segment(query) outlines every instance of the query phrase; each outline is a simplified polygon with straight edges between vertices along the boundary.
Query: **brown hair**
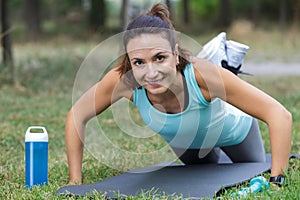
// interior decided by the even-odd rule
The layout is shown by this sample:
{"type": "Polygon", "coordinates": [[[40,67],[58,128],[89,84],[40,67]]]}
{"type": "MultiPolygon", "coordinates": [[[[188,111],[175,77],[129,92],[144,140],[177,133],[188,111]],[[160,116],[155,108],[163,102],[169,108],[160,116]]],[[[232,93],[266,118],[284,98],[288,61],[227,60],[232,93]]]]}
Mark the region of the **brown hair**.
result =
{"type": "MultiPolygon", "coordinates": [[[[139,85],[136,82],[132,73],[131,66],[127,52],[126,48],[129,40],[135,38],[135,37],[145,33],[148,34],[160,34],[167,39],[170,43],[173,52],[175,51],[175,47],[178,42],[175,31],[174,27],[170,18],[170,14],[168,9],[166,5],[159,3],[153,6],[149,12],[136,18],[130,23],[128,25],[124,33],[123,39],[124,53],[120,59],[116,66],[117,70],[120,74],[120,76],[125,75],[126,82],[135,87],[139,85]]],[[[189,62],[190,52],[178,46],[179,60],[179,64],[176,66],[178,70],[182,71],[189,62]]]]}

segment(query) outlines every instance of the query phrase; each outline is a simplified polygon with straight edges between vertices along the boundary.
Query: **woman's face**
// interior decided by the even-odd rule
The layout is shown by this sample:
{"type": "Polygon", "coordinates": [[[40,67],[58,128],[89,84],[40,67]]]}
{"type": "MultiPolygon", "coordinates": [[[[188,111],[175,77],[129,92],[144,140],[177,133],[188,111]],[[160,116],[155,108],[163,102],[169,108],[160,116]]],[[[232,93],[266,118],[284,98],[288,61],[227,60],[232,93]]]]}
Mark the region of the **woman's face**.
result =
{"type": "Polygon", "coordinates": [[[167,39],[163,38],[161,34],[142,34],[128,41],[127,47],[127,51],[129,59],[133,72],[133,74],[137,82],[142,86],[149,92],[153,94],[161,94],[167,91],[174,82],[177,75],[176,65],[178,62],[178,54],[176,49],[173,53],[170,43],[167,39]]]}

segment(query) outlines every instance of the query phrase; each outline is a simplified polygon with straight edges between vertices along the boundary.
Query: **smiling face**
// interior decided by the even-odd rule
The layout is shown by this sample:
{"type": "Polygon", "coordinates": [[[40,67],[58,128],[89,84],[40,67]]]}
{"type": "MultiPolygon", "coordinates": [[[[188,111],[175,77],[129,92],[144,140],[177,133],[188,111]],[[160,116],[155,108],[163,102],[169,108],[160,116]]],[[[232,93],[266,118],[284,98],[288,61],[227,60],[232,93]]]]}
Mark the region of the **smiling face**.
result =
{"type": "Polygon", "coordinates": [[[173,83],[176,82],[176,77],[178,77],[178,73],[176,67],[178,60],[177,50],[173,52],[169,41],[160,34],[142,34],[128,41],[127,47],[127,51],[129,59],[133,72],[133,74],[137,82],[152,94],[160,94],[164,93],[171,88],[173,83]]]}

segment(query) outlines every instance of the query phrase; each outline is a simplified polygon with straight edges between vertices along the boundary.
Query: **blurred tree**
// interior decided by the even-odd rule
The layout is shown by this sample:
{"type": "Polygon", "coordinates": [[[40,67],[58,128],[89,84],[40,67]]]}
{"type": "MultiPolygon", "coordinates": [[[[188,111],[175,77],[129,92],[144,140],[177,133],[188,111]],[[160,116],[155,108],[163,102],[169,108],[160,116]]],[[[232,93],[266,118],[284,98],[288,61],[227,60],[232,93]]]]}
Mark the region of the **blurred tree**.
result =
{"type": "Polygon", "coordinates": [[[219,25],[223,28],[228,28],[231,22],[231,4],[230,0],[220,0],[220,4],[219,19],[219,25]]]}
{"type": "Polygon", "coordinates": [[[128,23],[129,18],[128,15],[128,6],[129,0],[122,0],[122,4],[121,11],[120,19],[122,28],[122,30],[125,29],[125,28],[128,23]]]}
{"type": "Polygon", "coordinates": [[[285,29],[287,24],[287,15],[286,17],[287,9],[287,1],[285,0],[279,0],[279,25],[281,29],[285,29]]]}
{"type": "Polygon", "coordinates": [[[90,23],[90,27],[95,30],[99,29],[100,28],[105,26],[106,16],[106,7],[105,0],[91,0],[91,4],[90,17],[89,19],[90,23]]]}
{"type": "Polygon", "coordinates": [[[8,80],[16,86],[18,86],[19,82],[17,77],[16,70],[13,60],[12,46],[10,22],[10,8],[8,4],[10,0],[0,0],[1,4],[1,37],[3,52],[3,68],[0,68],[1,72],[2,71],[4,67],[6,70],[7,68],[10,73],[8,80]]]}
{"type": "MultiPolygon", "coordinates": [[[[252,15],[251,17],[254,25],[257,25],[259,20],[260,16],[261,7],[260,0],[253,0],[252,3],[252,15]]],[[[286,0],[282,0],[284,1],[286,0]]]]}
{"type": "Polygon", "coordinates": [[[39,0],[25,0],[23,1],[24,11],[24,17],[27,28],[27,33],[28,39],[33,40],[37,39],[40,35],[42,32],[41,26],[40,9],[40,5],[41,1],[39,0]]]}
{"type": "Polygon", "coordinates": [[[189,0],[183,0],[183,19],[185,24],[189,24],[190,22],[190,15],[189,4],[189,0]]]}
{"type": "Polygon", "coordinates": [[[172,19],[174,15],[173,10],[173,6],[171,0],[166,0],[166,4],[169,10],[170,14],[170,18],[172,19]]]}
{"type": "Polygon", "coordinates": [[[204,17],[210,17],[214,15],[218,11],[217,7],[219,6],[219,1],[221,0],[208,0],[210,1],[204,0],[189,0],[190,5],[191,7],[191,11],[196,13],[204,17]]]}
{"type": "Polygon", "coordinates": [[[11,63],[13,62],[12,48],[11,33],[10,22],[10,18],[9,14],[10,10],[8,4],[8,0],[1,0],[1,23],[2,27],[1,32],[1,36],[3,51],[3,63],[5,67],[11,63]]]}
{"type": "Polygon", "coordinates": [[[296,32],[298,29],[299,25],[300,9],[300,0],[294,0],[294,7],[293,18],[292,27],[296,32]]]}
{"type": "Polygon", "coordinates": [[[208,27],[211,27],[215,25],[218,20],[219,16],[218,14],[219,12],[219,4],[220,0],[208,0],[210,1],[204,0],[188,0],[189,2],[189,11],[191,19],[190,24],[196,23],[196,26],[193,27],[200,27],[199,24],[201,24],[201,26],[200,30],[203,29],[208,29],[208,27]]]}

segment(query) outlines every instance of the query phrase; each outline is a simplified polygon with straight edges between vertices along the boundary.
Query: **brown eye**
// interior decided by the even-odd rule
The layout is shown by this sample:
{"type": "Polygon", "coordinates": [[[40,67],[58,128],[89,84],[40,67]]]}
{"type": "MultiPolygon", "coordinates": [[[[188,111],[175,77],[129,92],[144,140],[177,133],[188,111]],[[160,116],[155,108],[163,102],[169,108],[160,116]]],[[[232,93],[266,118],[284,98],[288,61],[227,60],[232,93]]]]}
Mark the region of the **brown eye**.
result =
{"type": "Polygon", "coordinates": [[[132,63],[136,66],[139,66],[143,64],[141,60],[137,60],[132,63]]]}
{"type": "Polygon", "coordinates": [[[160,62],[164,61],[165,57],[166,56],[159,55],[156,57],[156,61],[160,62]]]}

